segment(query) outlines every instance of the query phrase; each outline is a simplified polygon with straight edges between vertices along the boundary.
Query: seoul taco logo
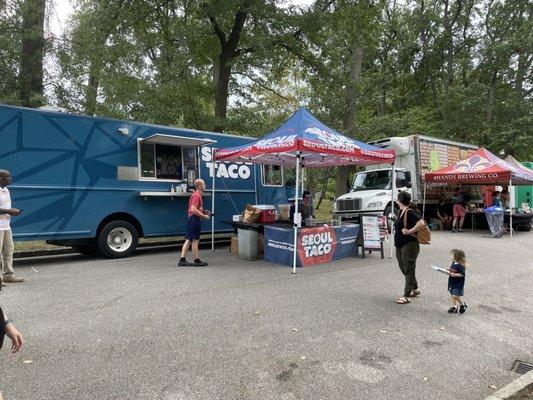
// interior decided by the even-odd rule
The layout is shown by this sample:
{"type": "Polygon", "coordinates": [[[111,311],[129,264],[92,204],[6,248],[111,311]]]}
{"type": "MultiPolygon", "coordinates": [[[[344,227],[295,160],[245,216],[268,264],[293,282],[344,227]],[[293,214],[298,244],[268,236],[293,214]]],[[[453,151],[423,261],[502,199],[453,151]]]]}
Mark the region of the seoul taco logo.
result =
{"type": "Polygon", "coordinates": [[[303,266],[310,264],[310,260],[314,260],[316,262],[326,262],[332,260],[336,247],[336,235],[334,230],[328,227],[318,227],[311,229],[307,229],[299,234],[298,247],[298,253],[303,266]]]}

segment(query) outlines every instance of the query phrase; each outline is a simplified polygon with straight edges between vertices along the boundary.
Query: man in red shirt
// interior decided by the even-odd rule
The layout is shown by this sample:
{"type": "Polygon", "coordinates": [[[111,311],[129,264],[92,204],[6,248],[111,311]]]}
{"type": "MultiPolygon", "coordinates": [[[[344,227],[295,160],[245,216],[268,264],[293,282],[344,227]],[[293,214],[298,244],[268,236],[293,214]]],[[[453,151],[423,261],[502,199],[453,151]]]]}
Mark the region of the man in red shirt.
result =
{"type": "Polygon", "coordinates": [[[181,257],[177,266],[193,266],[197,267],[209,265],[199,259],[199,242],[201,230],[201,220],[204,219],[209,220],[211,212],[203,209],[203,202],[202,195],[205,191],[205,182],[201,179],[197,179],[194,184],[196,189],[194,193],[191,196],[188,207],[188,220],[187,231],[185,237],[186,241],[183,245],[181,253],[181,257]],[[187,262],[186,257],[192,242],[192,251],[194,259],[193,263],[187,262]]]}

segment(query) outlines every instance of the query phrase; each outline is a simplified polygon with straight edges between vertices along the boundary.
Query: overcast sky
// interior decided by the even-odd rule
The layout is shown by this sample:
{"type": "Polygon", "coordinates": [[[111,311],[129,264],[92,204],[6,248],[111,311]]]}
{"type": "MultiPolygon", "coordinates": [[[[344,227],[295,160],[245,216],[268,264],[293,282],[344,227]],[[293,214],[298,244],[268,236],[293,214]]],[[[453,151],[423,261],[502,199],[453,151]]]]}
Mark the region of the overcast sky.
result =
{"type": "MultiPolygon", "coordinates": [[[[68,18],[73,12],[72,0],[52,0],[52,11],[49,15],[49,26],[51,33],[55,36],[60,36],[64,29],[65,29],[68,18]]],[[[310,5],[314,0],[284,0],[288,4],[304,6],[310,5]]]]}

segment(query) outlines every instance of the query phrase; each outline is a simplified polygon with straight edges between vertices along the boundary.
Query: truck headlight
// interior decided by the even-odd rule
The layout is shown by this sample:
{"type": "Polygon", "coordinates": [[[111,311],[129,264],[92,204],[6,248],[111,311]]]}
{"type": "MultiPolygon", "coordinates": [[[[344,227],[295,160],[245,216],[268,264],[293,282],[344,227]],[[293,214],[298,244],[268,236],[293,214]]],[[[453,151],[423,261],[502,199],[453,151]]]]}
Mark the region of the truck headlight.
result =
{"type": "Polygon", "coordinates": [[[380,207],[382,206],[382,202],[378,201],[370,203],[366,206],[369,208],[375,208],[380,207]]]}

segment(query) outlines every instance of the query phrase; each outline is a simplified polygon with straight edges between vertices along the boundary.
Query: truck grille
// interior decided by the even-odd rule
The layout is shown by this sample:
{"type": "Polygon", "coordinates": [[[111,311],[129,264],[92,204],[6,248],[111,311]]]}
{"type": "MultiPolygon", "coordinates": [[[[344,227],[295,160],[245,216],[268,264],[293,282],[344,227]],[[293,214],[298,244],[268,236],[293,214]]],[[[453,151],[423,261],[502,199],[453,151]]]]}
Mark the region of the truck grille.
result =
{"type": "Polygon", "coordinates": [[[354,199],[345,199],[337,200],[337,211],[353,211],[360,210],[361,208],[361,199],[356,198],[354,199]]]}

